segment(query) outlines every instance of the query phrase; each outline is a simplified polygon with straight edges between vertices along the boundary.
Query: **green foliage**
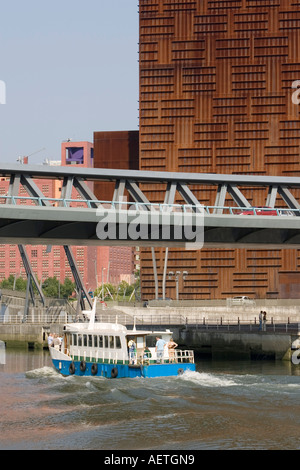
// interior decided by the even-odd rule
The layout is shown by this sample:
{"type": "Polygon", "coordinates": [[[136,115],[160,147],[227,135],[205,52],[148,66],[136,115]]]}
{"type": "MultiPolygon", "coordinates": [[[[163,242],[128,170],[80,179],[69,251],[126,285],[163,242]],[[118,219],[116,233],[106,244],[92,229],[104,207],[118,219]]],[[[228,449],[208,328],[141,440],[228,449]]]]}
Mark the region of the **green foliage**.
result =
{"type": "Polygon", "coordinates": [[[55,277],[50,277],[46,279],[43,283],[42,288],[44,293],[46,297],[61,298],[69,298],[72,294],[75,288],[75,283],[73,283],[70,279],[66,278],[63,284],[60,283],[58,279],[54,276],[55,277]]]}
{"type": "MultiPolygon", "coordinates": [[[[133,300],[139,298],[140,284],[140,280],[139,271],[135,271],[135,282],[130,285],[124,280],[116,286],[110,283],[103,284],[104,290],[104,300],[108,301],[111,300],[123,300],[131,298],[133,300]],[[133,291],[135,291],[133,296],[132,297],[133,291]]],[[[58,279],[55,277],[50,277],[44,280],[42,284],[42,289],[45,296],[53,298],[67,298],[71,297],[75,289],[75,283],[68,278],[64,279],[64,283],[60,283],[58,279]]],[[[26,291],[27,284],[27,280],[20,277],[16,279],[14,275],[10,275],[8,279],[4,279],[0,284],[0,288],[22,291],[26,291]]],[[[102,286],[100,285],[94,292],[94,296],[102,297],[102,286]]],[[[36,289],[34,285],[34,290],[36,293],[36,289]]]]}
{"type": "Polygon", "coordinates": [[[74,291],[75,287],[75,283],[73,282],[68,278],[66,278],[64,282],[64,284],[61,284],[60,293],[62,298],[69,298],[72,294],[74,291]]]}
{"type": "Polygon", "coordinates": [[[58,298],[59,296],[59,282],[55,276],[54,277],[50,277],[45,280],[42,285],[42,289],[46,297],[51,297],[58,298]]]}
{"type": "MultiPolygon", "coordinates": [[[[69,298],[74,291],[75,287],[75,283],[70,280],[71,279],[65,278],[64,283],[60,283],[56,277],[49,278],[45,279],[42,285],[43,292],[46,297],[59,298],[69,298]]],[[[0,288],[21,291],[26,291],[27,285],[27,280],[20,277],[16,279],[14,275],[9,275],[8,279],[4,279],[0,284],[0,288]]],[[[36,289],[34,285],[34,292],[36,292],[36,289]]]]}
{"type": "Polygon", "coordinates": [[[134,290],[136,294],[139,290],[140,281],[139,278],[139,272],[137,272],[135,278],[135,282],[130,285],[124,280],[122,281],[116,286],[110,283],[103,284],[104,294],[102,297],[102,284],[94,291],[94,296],[102,299],[102,298],[106,301],[115,300],[129,300],[130,297],[132,301],[136,299],[135,298],[134,294],[131,298],[134,290]]]}
{"type": "Polygon", "coordinates": [[[4,279],[1,283],[1,287],[7,289],[13,289],[14,283],[14,276],[12,275],[10,275],[8,279],[4,279]]]}

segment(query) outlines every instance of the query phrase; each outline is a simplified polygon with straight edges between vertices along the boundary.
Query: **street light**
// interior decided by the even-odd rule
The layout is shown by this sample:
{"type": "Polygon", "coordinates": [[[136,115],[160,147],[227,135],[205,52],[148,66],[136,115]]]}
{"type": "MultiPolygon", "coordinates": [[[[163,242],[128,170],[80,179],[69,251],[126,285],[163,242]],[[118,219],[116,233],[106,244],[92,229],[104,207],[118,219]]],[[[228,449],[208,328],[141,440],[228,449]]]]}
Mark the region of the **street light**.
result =
{"type": "MultiPolygon", "coordinates": [[[[175,274],[176,292],[176,300],[179,300],[179,279],[182,274],[182,277],[183,281],[185,280],[188,274],[188,271],[182,271],[184,272],[178,271],[177,270],[175,274]]],[[[168,273],[168,277],[170,281],[173,278],[174,274],[173,270],[168,273]]]]}
{"type": "Polygon", "coordinates": [[[103,273],[105,269],[106,271],[106,268],[104,267],[102,267],[101,283],[102,285],[102,301],[104,301],[104,284],[103,273]]]}

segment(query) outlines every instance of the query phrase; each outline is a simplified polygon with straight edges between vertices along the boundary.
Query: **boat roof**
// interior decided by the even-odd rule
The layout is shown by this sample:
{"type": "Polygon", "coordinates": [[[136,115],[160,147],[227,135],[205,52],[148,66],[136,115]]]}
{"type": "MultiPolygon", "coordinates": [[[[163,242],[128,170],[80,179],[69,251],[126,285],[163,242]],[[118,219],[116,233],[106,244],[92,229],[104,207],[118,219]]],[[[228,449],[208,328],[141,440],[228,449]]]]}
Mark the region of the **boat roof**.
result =
{"type": "Polygon", "coordinates": [[[97,322],[92,325],[89,323],[83,323],[77,322],[79,323],[70,323],[65,325],[65,331],[72,331],[92,333],[107,331],[116,332],[116,331],[123,332],[127,331],[127,328],[123,325],[116,323],[103,323],[101,322],[97,323],[97,322]]]}
{"type": "Polygon", "coordinates": [[[64,325],[64,331],[73,332],[83,332],[88,334],[95,333],[104,333],[110,334],[118,332],[122,333],[126,336],[134,336],[157,335],[157,336],[164,335],[172,335],[171,331],[167,329],[163,331],[141,330],[136,330],[135,325],[132,330],[128,330],[125,325],[120,324],[116,321],[115,323],[110,323],[98,322],[95,320],[96,314],[96,306],[97,298],[95,298],[92,309],[88,311],[82,311],[89,318],[89,322],[83,322],[69,323],[64,325]]]}
{"type": "Polygon", "coordinates": [[[93,323],[93,328],[90,328],[90,323],[70,323],[65,325],[64,331],[73,332],[73,333],[78,332],[89,334],[99,334],[104,333],[111,334],[122,333],[126,336],[133,336],[156,335],[158,336],[163,335],[172,335],[171,331],[167,329],[162,331],[144,330],[139,330],[135,329],[128,330],[124,325],[116,323],[99,323],[93,323]]]}

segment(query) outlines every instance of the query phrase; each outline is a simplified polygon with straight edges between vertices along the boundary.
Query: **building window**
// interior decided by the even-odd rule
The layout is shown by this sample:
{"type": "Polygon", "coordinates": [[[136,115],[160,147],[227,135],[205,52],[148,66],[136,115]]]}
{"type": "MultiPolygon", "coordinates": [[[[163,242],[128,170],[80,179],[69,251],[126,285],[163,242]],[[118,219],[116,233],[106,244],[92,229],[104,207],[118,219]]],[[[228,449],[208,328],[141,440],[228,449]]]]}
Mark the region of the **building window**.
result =
{"type": "Polygon", "coordinates": [[[83,164],[84,160],[84,151],[83,147],[69,147],[67,148],[66,149],[66,164],[68,165],[72,165],[83,164]]]}

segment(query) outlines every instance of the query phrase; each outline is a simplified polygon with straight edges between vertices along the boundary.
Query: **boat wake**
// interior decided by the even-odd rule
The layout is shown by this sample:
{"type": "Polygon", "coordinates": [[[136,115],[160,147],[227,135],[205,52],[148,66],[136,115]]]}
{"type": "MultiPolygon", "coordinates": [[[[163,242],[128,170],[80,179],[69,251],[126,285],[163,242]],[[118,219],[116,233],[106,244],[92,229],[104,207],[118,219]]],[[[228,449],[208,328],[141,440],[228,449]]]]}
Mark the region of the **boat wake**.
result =
{"type": "Polygon", "coordinates": [[[25,375],[28,378],[32,378],[32,379],[44,377],[60,377],[54,369],[53,367],[45,366],[43,367],[31,370],[26,372],[25,375]]]}
{"type": "Polygon", "coordinates": [[[183,374],[177,378],[180,380],[192,382],[197,385],[205,387],[229,387],[238,385],[237,382],[229,378],[225,377],[221,375],[218,376],[214,374],[207,373],[201,372],[187,371],[183,374]]]}

